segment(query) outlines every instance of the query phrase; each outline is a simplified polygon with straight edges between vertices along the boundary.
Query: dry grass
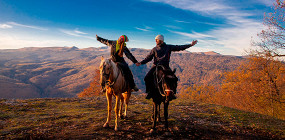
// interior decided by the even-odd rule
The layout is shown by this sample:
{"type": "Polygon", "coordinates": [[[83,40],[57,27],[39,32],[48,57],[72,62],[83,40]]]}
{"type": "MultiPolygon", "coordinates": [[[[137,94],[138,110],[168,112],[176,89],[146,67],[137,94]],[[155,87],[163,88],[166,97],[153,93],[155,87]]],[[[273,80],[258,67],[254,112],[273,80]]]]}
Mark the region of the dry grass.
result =
{"type": "Polygon", "coordinates": [[[106,119],[107,110],[106,99],[104,96],[83,99],[77,98],[32,99],[22,100],[0,100],[0,139],[119,139],[165,139],[169,138],[176,139],[263,139],[280,139],[285,138],[285,121],[275,119],[268,116],[252,113],[242,111],[215,105],[197,103],[181,99],[174,100],[170,104],[169,117],[170,135],[166,135],[164,129],[163,122],[158,123],[157,133],[153,135],[149,133],[150,128],[152,123],[150,118],[151,114],[152,105],[151,101],[145,100],[143,96],[137,95],[133,95],[130,102],[128,118],[120,121],[120,131],[116,132],[113,130],[114,126],[114,111],[112,111],[112,121],[110,128],[104,128],[102,127],[106,119]]]}

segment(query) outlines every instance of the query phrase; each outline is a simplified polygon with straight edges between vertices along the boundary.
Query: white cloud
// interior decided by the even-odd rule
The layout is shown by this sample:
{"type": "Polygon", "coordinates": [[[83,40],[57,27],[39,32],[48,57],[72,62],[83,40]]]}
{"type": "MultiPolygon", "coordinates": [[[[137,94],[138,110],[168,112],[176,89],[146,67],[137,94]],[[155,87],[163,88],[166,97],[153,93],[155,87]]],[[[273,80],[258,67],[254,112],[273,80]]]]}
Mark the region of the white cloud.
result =
{"type": "Polygon", "coordinates": [[[251,37],[256,35],[263,27],[262,23],[254,22],[248,22],[250,23],[238,25],[234,27],[222,28],[217,28],[209,31],[202,34],[202,33],[193,32],[189,33],[184,32],[172,31],[171,32],[193,39],[197,39],[198,41],[199,46],[203,46],[203,48],[209,48],[209,50],[223,52],[223,53],[227,53],[233,55],[241,55],[243,54],[245,50],[247,50],[251,47],[250,43],[251,41],[251,37]]]}
{"type": "Polygon", "coordinates": [[[192,33],[188,33],[176,31],[168,30],[171,32],[181,35],[191,38],[195,39],[206,38],[212,38],[214,37],[208,34],[206,34],[198,33],[193,31],[192,33]]]}
{"type": "MultiPolygon", "coordinates": [[[[186,0],[146,0],[148,1],[165,3],[177,8],[190,11],[195,12],[202,15],[210,17],[218,17],[224,20],[226,24],[222,26],[218,25],[214,28],[209,30],[202,33],[198,33],[193,31],[190,33],[177,31],[173,31],[169,30],[171,32],[193,39],[199,39],[199,46],[208,47],[218,49],[225,52],[231,50],[232,50],[231,54],[241,55],[245,50],[250,48],[251,37],[255,35],[263,29],[262,21],[258,21],[251,18],[256,13],[249,13],[241,10],[237,8],[232,5],[227,5],[227,1],[219,0],[211,0],[213,1],[205,0],[194,1],[186,0]]],[[[259,0],[260,3],[269,4],[264,0],[259,0]]],[[[176,20],[176,22],[189,23],[187,22],[176,20]]]]}
{"type": "Polygon", "coordinates": [[[68,35],[73,36],[79,37],[82,35],[78,33],[74,30],[70,30],[60,29],[61,32],[68,35]]]}
{"type": "Polygon", "coordinates": [[[22,27],[34,29],[41,30],[48,30],[48,29],[36,26],[28,25],[21,24],[14,22],[7,22],[8,25],[12,25],[22,27]]]}
{"type": "Polygon", "coordinates": [[[192,23],[190,22],[180,20],[175,20],[175,22],[184,23],[192,23]]]}
{"type": "Polygon", "coordinates": [[[84,32],[77,30],[79,29],[75,29],[74,32],[78,34],[89,34],[84,32]]]}
{"type": "Polygon", "coordinates": [[[143,31],[150,31],[148,29],[138,28],[140,27],[134,27],[137,29],[143,31]]]}
{"type": "Polygon", "coordinates": [[[147,32],[145,31],[150,31],[152,28],[148,26],[144,26],[143,28],[139,27],[134,27],[139,30],[143,31],[147,32]]]}
{"type": "Polygon", "coordinates": [[[58,46],[63,44],[68,45],[69,43],[71,47],[73,45],[68,42],[69,41],[65,41],[50,39],[42,39],[38,38],[36,39],[32,37],[29,38],[25,37],[18,36],[12,35],[0,35],[1,40],[0,41],[0,49],[14,49],[26,47],[47,47],[58,46]]]}
{"type": "Polygon", "coordinates": [[[10,25],[6,24],[0,24],[0,29],[5,29],[14,28],[10,25]]]}
{"type": "Polygon", "coordinates": [[[166,27],[172,29],[181,29],[181,27],[170,25],[163,25],[166,27]]]}
{"type": "Polygon", "coordinates": [[[94,40],[97,40],[96,37],[88,36],[85,35],[89,33],[87,33],[83,32],[78,30],[78,29],[73,30],[59,29],[59,31],[63,33],[68,35],[77,37],[81,37],[94,40]]]}
{"type": "Polygon", "coordinates": [[[273,3],[275,3],[275,0],[256,0],[259,2],[267,6],[273,6],[273,3]]]}
{"type": "Polygon", "coordinates": [[[95,46],[103,46],[99,42],[95,41],[94,42],[95,38],[89,37],[91,38],[85,37],[81,38],[70,36],[66,36],[66,37],[58,35],[58,36],[52,33],[53,34],[46,34],[42,36],[35,34],[31,34],[24,32],[20,32],[18,33],[0,30],[0,49],[16,49],[26,47],[55,47],[72,46],[76,46],[80,48],[83,48],[95,46]]]}
{"type": "Polygon", "coordinates": [[[200,1],[192,0],[194,1],[188,0],[148,0],[146,1],[157,2],[165,3],[177,8],[187,10],[199,12],[210,13],[216,12],[227,9],[232,9],[232,7],[225,5],[222,1],[214,0],[208,1],[210,0],[198,0],[200,1]]]}

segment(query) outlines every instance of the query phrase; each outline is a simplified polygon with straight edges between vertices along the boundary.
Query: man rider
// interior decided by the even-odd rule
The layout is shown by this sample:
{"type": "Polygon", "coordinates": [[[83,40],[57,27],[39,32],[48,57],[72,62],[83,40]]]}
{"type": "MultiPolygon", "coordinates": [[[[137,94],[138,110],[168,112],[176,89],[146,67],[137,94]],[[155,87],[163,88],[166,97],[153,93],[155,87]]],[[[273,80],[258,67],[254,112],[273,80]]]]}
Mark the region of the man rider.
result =
{"type": "MultiPolygon", "coordinates": [[[[138,63],[136,63],[137,66],[148,63],[150,61],[154,58],[154,61],[152,66],[148,73],[146,75],[144,79],[146,87],[146,93],[148,93],[146,99],[150,99],[152,97],[151,93],[151,89],[153,89],[156,87],[153,87],[154,83],[153,84],[154,78],[153,74],[157,65],[162,65],[166,68],[169,68],[169,63],[172,50],[173,51],[179,51],[184,50],[195,45],[197,42],[197,40],[192,41],[192,43],[191,44],[181,45],[170,45],[165,43],[163,35],[157,35],[155,38],[156,44],[157,44],[146,57],[145,59],[138,63]]],[[[177,98],[173,95],[172,99],[176,99],[177,98]]]]}
{"type": "Polygon", "coordinates": [[[124,59],[123,56],[123,52],[127,57],[127,58],[131,60],[133,63],[137,63],[138,62],[126,46],[126,43],[124,43],[129,41],[127,36],[125,35],[120,36],[118,40],[108,40],[100,37],[96,35],[97,40],[102,43],[110,47],[111,49],[111,60],[117,64],[122,71],[125,78],[131,89],[135,90],[133,91],[138,91],[138,89],[136,85],[135,84],[132,73],[128,65],[124,59]]]}

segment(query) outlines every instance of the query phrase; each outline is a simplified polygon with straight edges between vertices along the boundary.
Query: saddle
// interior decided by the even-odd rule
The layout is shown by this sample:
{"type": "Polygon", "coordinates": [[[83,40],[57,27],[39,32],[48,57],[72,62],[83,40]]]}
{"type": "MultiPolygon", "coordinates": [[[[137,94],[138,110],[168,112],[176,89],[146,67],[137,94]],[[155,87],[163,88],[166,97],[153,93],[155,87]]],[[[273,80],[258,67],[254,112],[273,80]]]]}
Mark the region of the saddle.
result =
{"type": "Polygon", "coordinates": [[[121,62],[115,62],[116,65],[120,72],[123,74],[123,75],[125,79],[125,75],[124,71],[122,67],[122,65],[118,64],[121,62]]]}
{"type": "Polygon", "coordinates": [[[130,84],[128,80],[126,74],[128,73],[125,72],[123,67],[125,66],[121,65],[120,66],[120,62],[115,62],[116,65],[119,70],[122,74],[124,78],[127,85],[129,85],[130,84]]]}

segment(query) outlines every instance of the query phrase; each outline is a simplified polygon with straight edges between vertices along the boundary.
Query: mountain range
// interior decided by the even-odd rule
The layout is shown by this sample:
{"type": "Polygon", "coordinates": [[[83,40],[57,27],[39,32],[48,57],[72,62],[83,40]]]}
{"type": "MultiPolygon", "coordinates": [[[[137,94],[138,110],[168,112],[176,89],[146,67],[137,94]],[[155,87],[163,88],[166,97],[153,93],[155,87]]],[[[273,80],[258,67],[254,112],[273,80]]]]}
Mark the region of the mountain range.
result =
{"type": "MultiPolygon", "coordinates": [[[[0,98],[35,98],[68,97],[73,97],[84,89],[87,88],[95,75],[95,70],[99,68],[101,57],[109,58],[110,54],[110,49],[107,47],[93,47],[81,49],[75,47],[30,47],[18,49],[12,49],[0,50],[0,98]]],[[[222,73],[233,70],[243,62],[247,60],[239,56],[227,56],[219,54],[215,52],[209,52],[193,53],[186,51],[183,51],[172,53],[170,65],[172,69],[176,68],[176,74],[179,79],[178,85],[178,92],[182,87],[186,87],[194,85],[219,85],[222,81],[222,73]]],[[[131,61],[125,58],[133,73],[136,82],[141,92],[144,92],[144,76],[148,71],[153,62],[137,67],[131,61]]],[[[149,49],[131,48],[130,50],[135,57],[139,61],[143,60],[150,51],[149,49]]]]}

